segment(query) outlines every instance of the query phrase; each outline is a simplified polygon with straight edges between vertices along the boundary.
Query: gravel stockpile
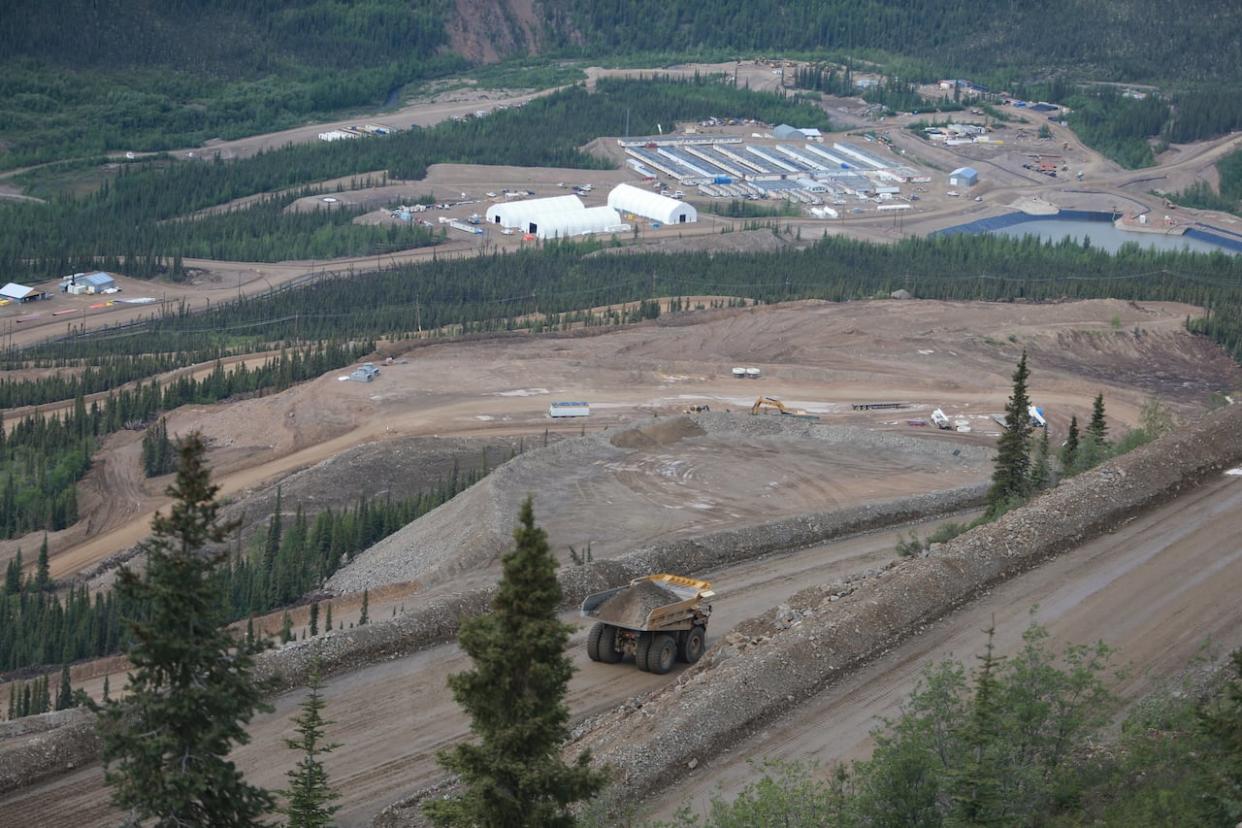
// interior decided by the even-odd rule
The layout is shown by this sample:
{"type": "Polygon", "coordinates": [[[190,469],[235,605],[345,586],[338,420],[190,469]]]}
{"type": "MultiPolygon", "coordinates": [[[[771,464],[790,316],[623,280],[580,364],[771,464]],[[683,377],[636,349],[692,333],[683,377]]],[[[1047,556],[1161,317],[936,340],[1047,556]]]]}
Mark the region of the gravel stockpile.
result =
{"type": "Polygon", "coordinates": [[[806,592],[787,605],[729,635],[675,683],[584,726],[567,751],[575,754],[588,747],[598,762],[614,766],[618,785],[647,792],[668,785],[686,770],[881,651],[985,589],[1117,525],[1135,513],[1174,496],[1242,458],[1242,406],[1232,406],[1207,416],[1199,423],[1069,481],[992,524],[966,533],[925,558],[899,562],[869,581],[806,592]],[[670,732],[679,734],[675,741],[664,737],[670,732]]]}
{"type": "Polygon", "coordinates": [[[414,580],[428,586],[450,583],[455,576],[494,568],[511,541],[514,517],[526,495],[534,495],[536,517],[554,543],[554,551],[568,563],[567,549],[591,546],[595,560],[620,557],[640,548],[719,533],[729,527],[757,525],[801,513],[847,510],[860,503],[897,500],[913,492],[950,490],[987,477],[991,448],[926,436],[817,424],[789,417],[712,413],[703,415],[653,418],[633,427],[568,439],[509,460],[476,486],[367,550],[329,579],[327,589],[338,594],[414,580]]]}
{"type": "MultiPolygon", "coordinates": [[[[986,484],[834,512],[804,515],[741,529],[725,531],[669,544],[644,547],[612,560],[598,560],[584,566],[561,567],[559,574],[566,609],[578,606],[586,595],[627,584],[633,579],[661,571],[693,575],[771,554],[801,548],[851,534],[879,529],[936,515],[953,513],[980,505],[986,492],[986,484]]],[[[394,619],[320,636],[315,641],[295,642],[258,656],[259,672],[283,689],[302,685],[315,647],[319,647],[325,674],[342,673],[359,666],[404,655],[454,639],[461,619],[488,611],[494,594],[494,587],[430,596],[419,606],[394,619]]]]}
{"type": "Polygon", "coordinates": [[[642,581],[621,591],[603,603],[594,615],[598,620],[627,627],[640,627],[644,625],[649,614],[656,609],[682,600],[675,594],[651,581],[642,581]]]}

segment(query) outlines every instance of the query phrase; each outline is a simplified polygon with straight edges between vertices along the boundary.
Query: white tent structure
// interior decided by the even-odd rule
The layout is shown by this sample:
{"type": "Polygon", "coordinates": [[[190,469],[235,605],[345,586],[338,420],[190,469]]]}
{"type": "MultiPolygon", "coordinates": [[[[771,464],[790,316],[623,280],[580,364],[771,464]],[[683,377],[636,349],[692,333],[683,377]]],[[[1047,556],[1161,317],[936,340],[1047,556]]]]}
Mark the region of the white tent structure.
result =
{"type": "Polygon", "coordinates": [[[625,232],[632,228],[624,223],[616,210],[607,206],[586,208],[578,197],[573,195],[539,199],[535,199],[494,205],[486,211],[486,222],[520,230],[540,238],[566,238],[597,233],[625,232]]]}
{"type": "Polygon", "coordinates": [[[496,204],[486,210],[486,222],[508,228],[514,228],[537,235],[542,235],[542,225],[564,221],[565,216],[583,212],[585,208],[581,200],[575,194],[555,197],[508,202],[496,204]]]}
{"type": "Polygon", "coordinates": [[[684,202],[664,196],[624,183],[614,188],[609,194],[607,201],[608,206],[622,213],[628,213],[665,224],[680,224],[697,222],[697,212],[694,207],[684,202]]]}
{"type": "Polygon", "coordinates": [[[540,238],[563,238],[600,233],[619,233],[629,231],[631,226],[623,223],[617,211],[607,206],[589,207],[576,212],[566,212],[540,224],[535,234],[540,238]]]}

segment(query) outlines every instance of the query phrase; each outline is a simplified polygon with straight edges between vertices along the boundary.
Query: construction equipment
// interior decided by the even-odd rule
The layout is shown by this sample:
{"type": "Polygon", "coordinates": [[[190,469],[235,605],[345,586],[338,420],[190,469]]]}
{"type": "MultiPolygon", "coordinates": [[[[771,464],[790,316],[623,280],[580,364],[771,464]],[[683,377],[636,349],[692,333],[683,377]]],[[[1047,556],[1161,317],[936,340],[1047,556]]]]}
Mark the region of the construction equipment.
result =
{"type": "Polygon", "coordinates": [[[801,409],[792,409],[788,407],[779,399],[768,396],[759,396],[751,407],[750,414],[759,415],[764,409],[769,408],[778,411],[781,415],[813,420],[819,420],[818,416],[801,409]]]}
{"type": "Polygon", "coordinates": [[[710,405],[705,404],[691,405],[685,408],[683,412],[687,414],[694,413],[703,413],[710,412],[710,405]]]}
{"type": "Polygon", "coordinates": [[[629,585],[587,595],[581,606],[581,616],[597,620],[588,633],[587,648],[590,660],[612,664],[619,663],[629,654],[640,670],[661,674],[669,673],[676,661],[692,664],[698,661],[706,650],[706,628],[712,607],[707,601],[714,596],[710,582],[669,574],[654,574],[632,580],[629,585]]]}
{"type": "Polygon", "coordinates": [[[931,420],[940,430],[952,430],[952,423],[943,410],[938,408],[931,413],[931,420]]]}
{"type": "Polygon", "coordinates": [[[753,415],[759,415],[764,408],[772,408],[783,414],[790,413],[787,408],[778,398],[763,396],[759,396],[752,406],[750,412],[753,415]]]}

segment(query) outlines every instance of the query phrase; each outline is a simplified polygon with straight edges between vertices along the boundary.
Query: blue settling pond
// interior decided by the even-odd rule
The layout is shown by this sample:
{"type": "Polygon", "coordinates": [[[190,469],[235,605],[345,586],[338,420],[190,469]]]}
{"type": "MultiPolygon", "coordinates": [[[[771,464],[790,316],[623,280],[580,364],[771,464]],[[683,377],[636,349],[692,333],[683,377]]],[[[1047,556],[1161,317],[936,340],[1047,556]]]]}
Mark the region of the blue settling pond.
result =
{"type": "Polygon", "coordinates": [[[1242,235],[1214,228],[1191,228],[1179,236],[1118,230],[1113,224],[1113,215],[1105,212],[1063,210],[1055,216],[1033,216],[1018,212],[979,220],[939,231],[931,235],[982,234],[1003,235],[1018,238],[1032,235],[1056,244],[1068,237],[1079,242],[1088,238],[1091,246],[1114,254],[1125,244],[1137,244],[1144,247],[1175,252],[1222,252],[1231,254],[1242,253],[1242,235]]]}

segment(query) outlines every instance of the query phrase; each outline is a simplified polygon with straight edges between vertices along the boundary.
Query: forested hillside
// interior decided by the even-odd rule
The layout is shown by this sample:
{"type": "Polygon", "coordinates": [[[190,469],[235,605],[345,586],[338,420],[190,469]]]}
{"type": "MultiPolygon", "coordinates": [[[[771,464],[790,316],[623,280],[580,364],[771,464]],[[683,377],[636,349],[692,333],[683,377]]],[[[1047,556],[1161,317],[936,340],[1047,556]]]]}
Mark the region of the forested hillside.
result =
{"type": "Polygon", "coordinates": [[[467,60],[452,51],[451,30],[494,38],[495,44],[469,51],[501,56],[525,43],[539,42],[549,55],[607,61],[645,53],[671,59],[789,53],[909,57],[929,75],[965,73],[999,86],[1061,73],[1087,79],[1235,83],[1242,79],[1242,5],[1224,0],[1156,4],[1141,0],[1054,0],[1048,3],[998,5],[980,0],[831,0],[787,4],[776,0],[722,0],[714,3],[642,0],[540,0],[531,8],[514,0],[495,0],[484,8],[438,0],[112,0],[64,0],[51,12],[40,0],[10,0],[0,12],[0,168],[117,150],[158,150],[279,129],[343,108],[380,106],[404,85],[467,68],[467,60]],[[462,17],[487,11],[486,32],[463,24],[462,17]]]}
{"type": "Polygon", "coordinates": [[[1130,0],[1053,0],[1049,2],[996,4],[985,0],[832,0],[812,3],[788,3],[777,0],[720,0],[710,3],[657,0],[541,0],[556,42],[568,49],[581,42],[581,52],[606,52],[731,50],[741,52],[880,50],[918,58],[934,65],[976,72],[1015,70],[1025,77],[1051,69],[1068,69],[1110,80],[1238,78],[1242,68],[1242,6],[1229,0],[1196,0],[1175,4],[1130,0]]]}
{"type": "Polygon", "coordinates": [[[393,89],[425,76],[463,68],[466,62],[445,52],[444,0],[179,0],[170,3],[153,0],[64,0],[55,4],[54,14],[42,0],[6,0],[0,13],[0,140],[9,148],[0,158],[4,167],[109,150],[156,150],[196,144],[213,137],[232,137],[291,126],[308,115],[364,104],[380,106],[393,89]]]}
{"type": "Polygon", "coordinates": [[[168,268],[176,278],[178,256],[255,261],[320,258],[383,252],[431,243],[431,235],[420,227],[377,227],[350,224],[358,211],[339,209],[297,214],[284,211],[286,205],[311,191],[300,186],[327,179],[384,170],[393,178],[420,179],[430,164],[444,162],[600,168],[608,164],[577,149],[601,134],[622,134],[628,118],[634,134],[654,133],[658,124],[710,116],[759,118],[774,123],[786,120],[827,128],[828,122],[822,110],[771,94],[753,92],[715,81],[604,80],[593,95],[578,86],[490,116],[359,141],[301,144],[233,162],[165,161],[127,165],[125,173],[96,193],[81,199],[61,199],[48,204],[0,204],[0,271],[12,279],[35,281],[96,266],[93,256],[109,257],[103,266],[144,278],[168,268]],[[295,190],[233,211],[194,220],[168,221],[233,199],[287,188],[295,190]]]}

